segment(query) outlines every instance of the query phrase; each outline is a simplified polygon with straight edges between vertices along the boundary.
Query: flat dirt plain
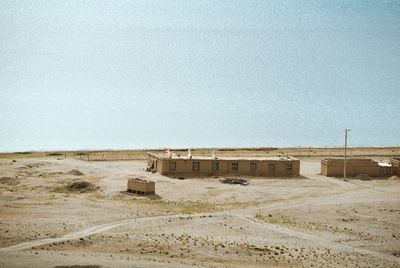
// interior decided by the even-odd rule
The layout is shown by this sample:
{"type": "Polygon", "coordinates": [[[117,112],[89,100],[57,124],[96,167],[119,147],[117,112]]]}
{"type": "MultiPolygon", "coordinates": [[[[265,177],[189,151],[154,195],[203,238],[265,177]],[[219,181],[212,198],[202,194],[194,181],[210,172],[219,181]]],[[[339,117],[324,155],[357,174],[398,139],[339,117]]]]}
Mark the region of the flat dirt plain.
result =
{"type": "Polygon", "coordinates": [[[146,162],[142,160],[116,161],[84,161],[70,157],[8,158],[0,159],[0,267],[222,267],[400,267],[400,182],[397,178],[364,180],[331,178],[320,175],[320,157],[301,157],[301,176],[293,178],[248,178],[251,184],[246,186],[221,184],[220,178],[189,178],[182,180],[145,172],[146,162]],[[128,177],[135,177],[156,181],[156,195],[144,197],[125,193],[128,177]],[[84,180],[87,184],[76,183],[84,180]]]}

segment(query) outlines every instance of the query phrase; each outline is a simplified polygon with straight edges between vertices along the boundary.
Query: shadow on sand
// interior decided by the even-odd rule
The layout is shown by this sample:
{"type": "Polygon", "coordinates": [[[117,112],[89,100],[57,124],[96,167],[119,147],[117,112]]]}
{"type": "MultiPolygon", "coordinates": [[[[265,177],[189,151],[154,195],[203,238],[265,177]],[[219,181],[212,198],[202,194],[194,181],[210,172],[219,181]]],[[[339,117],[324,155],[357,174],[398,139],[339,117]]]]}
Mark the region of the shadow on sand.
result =
{"type": "Polygon", "coordinates": [[[134,196],[143,197],[150,200],[158,200],[163,198],[157,194],[136,194],[131,192],[125,191],[120,191],[120,193],[127,195],[134,196]]]}
{"type": "Polygon", "coordinates": [[[224,176],[220,176],[200,175],[193,176],[189,175],[182,175],[178,176],[168,175],[162,175],[165,177],[172,179],[180,180],[193,179],[220,179],[233,178],[237,179],[256,180],[266,180],[279,179],[286,180],[297,179],[295,180],[302,179],[310,179],[307,177],[302,175],[285,177],[272,177],[252,176],[236,176],[232,175],[224,176]]]}

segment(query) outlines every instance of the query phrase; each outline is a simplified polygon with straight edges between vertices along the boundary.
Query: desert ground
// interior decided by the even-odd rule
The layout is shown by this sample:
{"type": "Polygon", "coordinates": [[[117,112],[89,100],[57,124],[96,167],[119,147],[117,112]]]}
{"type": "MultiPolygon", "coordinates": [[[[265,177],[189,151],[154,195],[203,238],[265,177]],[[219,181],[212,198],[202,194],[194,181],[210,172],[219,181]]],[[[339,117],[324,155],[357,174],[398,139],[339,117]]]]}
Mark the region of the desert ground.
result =
{"type": "MultiPolygon", "coordinates": [[[[191,266],[210,267],[400,267],[400,181],[396,179],[380,178],[367,180],[331,178],[320,175],[320,158],[313,155],[307,156],[307,150],[301,160],[301,176],[292,178],[262,178],[248,177],[249,186],[221,184],[222,177],[176,179],[145,171],[146,164],[145,160],[103,161],[84,161],[70,156],[6,157],[0,160],[0,267],[187,267],[191,266]],[[142,196],[125,193],[127,181],[131,176],[156,181],[156,196],[142,196]]],[[[396,155],[399,149],[389,151],[396,155]]]]}

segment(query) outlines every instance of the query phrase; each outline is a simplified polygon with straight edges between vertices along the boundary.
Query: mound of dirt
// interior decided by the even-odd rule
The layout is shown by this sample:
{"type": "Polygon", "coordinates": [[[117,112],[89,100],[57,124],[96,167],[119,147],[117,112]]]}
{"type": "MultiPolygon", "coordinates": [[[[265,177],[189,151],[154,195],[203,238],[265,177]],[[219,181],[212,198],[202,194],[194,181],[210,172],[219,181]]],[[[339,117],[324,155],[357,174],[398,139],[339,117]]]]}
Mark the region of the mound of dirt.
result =
{"type": "Polygon", "coordinates": [[[1,177],[0,180],[0,184],[4,184],[12,186],[14,186],[20,183],[20,180],[16,178],[8,177],[1,177]]]}
{"type": "Polygon", "coordinates": [[[395,175],[393,176],[392,176],[388,179],[391,180],[400,180],[400,177],[395,175]]]}
{"type": "Polygon", "coordinates": [[[356,179],[365,180],[371,180],[372,178],[367,174],[360,174],[355,177],[356,179]]]}
{"type": "Polygon", "coordinates": [[[57,187],[51,191],[61,193],[81,193],[97,191],[100,188],[95,185],[89,182],[81,180],[77,180],[72,182],[71,182],[66,185],[59,187],[57,187]]]}
{"type": "Polygon", "coordinates": [[[75,191],[84,192],[93,191],[97,190],[97,187],[93,184],[89,182],[85,181],[76,181],[74,182],[73,182],[67,186],[67,189],[71,191],[75,191]]]}
{"type": "Polygon", "coordinates": [[[72,169],[74,170],[71,170],[67,172],[64,173],[67,175],[81,176],[85,174],[83,173],[78,170],[72,169]]]}

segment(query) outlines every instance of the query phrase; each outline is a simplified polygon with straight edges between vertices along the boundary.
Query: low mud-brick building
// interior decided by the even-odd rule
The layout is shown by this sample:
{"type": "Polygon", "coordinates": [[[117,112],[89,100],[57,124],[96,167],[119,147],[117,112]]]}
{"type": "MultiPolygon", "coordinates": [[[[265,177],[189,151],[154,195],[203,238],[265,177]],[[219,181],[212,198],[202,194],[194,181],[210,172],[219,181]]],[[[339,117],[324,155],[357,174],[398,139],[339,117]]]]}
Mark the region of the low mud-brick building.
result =
{"type": "Polygon", "coordinates": [[[280,177],[295,176],[299,175],[300,169],[300,161],[297,159],[289,156],[287,157],[226,157],[186,156],[181,156],[170,154],[154,154],[148,153],[148,169],[152,171],[157,171],[164,175],[200,176],[218,176],[227,175],[238,176],[243,175],[252,176],[275,177],[280,177]]]}
{"type": "MultiPolygon", "coordinates": [[[[346,175],[350,177],[355,177],[355,176],[364,174],[373,177],[389,177],[392,175],[398,175],[398,170],[399,162],[397,158],[393,158],[390,162],[383,162],[377,161],[370,159],[346,159],[346,175]]],[[[344,174],[344,159],[321,159],[321,174],[326,176],[337,177],[342,177],[344,174]]]]}
{"type": "Polygon", "coordinates": [[[127,187],[127,191],[132,193],[145,195],[150,194],[155,194],[155,183],[154,181],[150,181],[137,178],[132,178],[128,179],[127,187]]]}

